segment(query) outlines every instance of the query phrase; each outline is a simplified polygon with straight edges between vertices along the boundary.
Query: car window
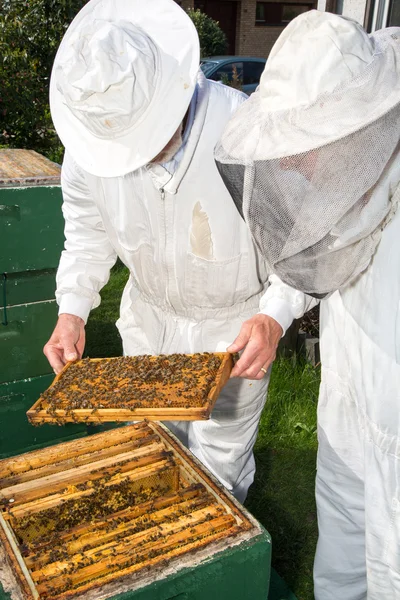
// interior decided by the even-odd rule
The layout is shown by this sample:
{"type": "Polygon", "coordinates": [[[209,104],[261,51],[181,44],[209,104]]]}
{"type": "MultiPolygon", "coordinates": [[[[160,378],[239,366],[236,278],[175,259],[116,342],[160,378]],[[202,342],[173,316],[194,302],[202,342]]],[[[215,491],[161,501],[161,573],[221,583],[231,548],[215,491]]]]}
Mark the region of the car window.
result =
{"type": "Polygon", "coordinates": [[[205,62],[201,62],[200,67],[206,77],[209,75],[209,74],[215,67],[218,63],[217,63],[210,61],[203,61],[205,62]]]}
{"type": "Polygon", "coordinates": [[[246,85],[254,84],[258,84],[261,76],[265,67],[265,63],[261,62],[249,62],[244,62],[244,73],[243,84],[246,85]]]}
{"type": "Polygon", "coordinates": [[[243,62],[230,62],[232,63],[227,63],[218,68],[217,71],[209,78],[215,81],[219,81],[223,83],[226,82],[232,82],[234,70],[236,70],[238,78],[243,81],[243,62]]]}

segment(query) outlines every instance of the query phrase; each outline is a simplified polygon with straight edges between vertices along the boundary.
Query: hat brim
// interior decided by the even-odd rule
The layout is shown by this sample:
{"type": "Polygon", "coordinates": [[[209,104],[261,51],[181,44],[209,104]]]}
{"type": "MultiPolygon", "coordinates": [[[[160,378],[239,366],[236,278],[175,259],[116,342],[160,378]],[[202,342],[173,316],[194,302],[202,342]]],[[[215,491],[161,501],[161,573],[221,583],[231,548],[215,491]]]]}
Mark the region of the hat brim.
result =
{"type": "Polygon", "coordinates": [[[269,110],[263,104],[263,98],[258,90],[238,110],[228,124],[224,131],[215,153],[216,160],[225,163],[249,165],[258,160],[271,160],[301,154],[326,145],[350,135],[374,122],[400,104],[400,43],[399,28],[396,28],[396,36],[390,28],[373,34],[377,50],[374,60],[367,66],[363,75],[349,80],[331,92],[320,96],[311,104],[297,106],[289,109],[269,110]]]}
{"type": "Polygon", "coordinates": [[[188,108],[195,88],[200,59],[200,53],[198,36],[192,21],[173,0],[122,0],[107,2],[103,0],[91,0],[78,14],[72,22],[65,35],[58,50],[54,63],[50,85],[50,105],[53,122],[60,139],[78,165],[93,175],[107,177],[123,176],[145,165],[157,156],[168,143],[180,125],[188,108]],[[88,19],[100,19],[114,22],[122,20],[129,21],[143,28],[160,50],[160,77],[155,96],[140,121],[124,135],[115,139],[105,139],[94,136],[69,109],[66,105],[63,96],[57,88],[56,69],[66,50],[71,37],[84,23],[88,19]]]}

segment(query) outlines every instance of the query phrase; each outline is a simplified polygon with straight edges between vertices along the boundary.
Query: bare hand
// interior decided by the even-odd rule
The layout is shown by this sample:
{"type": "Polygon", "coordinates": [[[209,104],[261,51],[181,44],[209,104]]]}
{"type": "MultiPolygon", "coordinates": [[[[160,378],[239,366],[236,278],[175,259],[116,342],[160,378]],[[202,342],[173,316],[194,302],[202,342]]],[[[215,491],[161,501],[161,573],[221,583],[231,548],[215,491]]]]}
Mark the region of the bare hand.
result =
{"type": "Polygon", "coordinates": [[[85,342],[85,323],[81,318],[70,314],[60,314],[57,324],[48,342],[44,347],[43,351],[55,373],[58,374],[63,368],[67,362],[76,360],[81,358],[84,350],[85,342]]]}
{"type": "Polygon", "coordinates": [[[245,348],[245,350],[232,371],[231,377],[241,377],[249,379],[258,380],[262,379],[266,373],[262,369],[267,370],[275,358],[277,347],[283,333],[282,327],[271,317],[262,314],[258,314],[243,323],[241,330],[232,345],[227,348],[227,352],[238,352],[245,348]]]}

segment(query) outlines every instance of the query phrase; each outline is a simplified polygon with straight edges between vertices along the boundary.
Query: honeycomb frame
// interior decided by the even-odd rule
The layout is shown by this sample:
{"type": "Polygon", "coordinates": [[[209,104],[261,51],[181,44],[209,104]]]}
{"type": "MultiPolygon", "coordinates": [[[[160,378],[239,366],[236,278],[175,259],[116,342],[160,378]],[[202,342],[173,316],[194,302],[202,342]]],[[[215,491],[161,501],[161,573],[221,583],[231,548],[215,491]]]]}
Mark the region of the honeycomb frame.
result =
{"type": "Polygon", "coordinates": [[[68,363],[56,377],[51,385],[27,412],[28,419],[32,424],[37,425],[48,423],[61,424],[72,422],[96,423],[137,421],[145,419],[152,421],[189,421],[209,419],[213,408],[222,388],[228,380],[236,358],[231,353],[200,353],[202,354],[123,357],[96,359],[86,359],[68,363]],[[123,373],[118,377],[101,376],[101,369],[111,372],[127,365],[136,360],[137,369],[131,369],[128,376],[123,373]],[[209,361],[218,361],[219,366],[212,370],[206,368],[200,373],[194,368],[203,358],[209,361]],[[100,374],[89,379],[84,379],[83,384],[78,380],[85,377],[85,370],[90,374],[90,369],[97,369],[100,374]],[[160,381],[148,382],[146,376],[150,377],[153,372],[160,373],[160,381]],[[184,361],[184,367],[180,373],[175,365],[179,364],[179,360],[184,361]],[[138,385],[135,379],[135,372],[140,372],[142,380],[138,385]],[[113,398],[114,406],[105,400],[107,394],[113,398]],[[140,371],[142,362],[148,366],[140,371]],[[68,400],[68,392],[74,400],[68,400]],[[167,370],[164,365],[170,366],[167,370]]]}

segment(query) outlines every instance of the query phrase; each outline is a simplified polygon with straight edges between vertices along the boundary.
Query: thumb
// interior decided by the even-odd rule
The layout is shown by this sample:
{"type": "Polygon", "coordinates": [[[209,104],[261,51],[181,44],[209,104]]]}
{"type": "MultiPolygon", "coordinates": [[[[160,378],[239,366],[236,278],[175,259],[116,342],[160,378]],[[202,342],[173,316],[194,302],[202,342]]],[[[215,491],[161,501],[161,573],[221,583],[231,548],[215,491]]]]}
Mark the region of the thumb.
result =
{"type": "Polygon", "coordinates": [[[241,328],[239,334],[231,345],[227,349],[227,351],[232,353],[234,352],[238,352],[244,348],[247,344],[250,338],[252,326],[246,323],[244,323],[241,328]]]}

